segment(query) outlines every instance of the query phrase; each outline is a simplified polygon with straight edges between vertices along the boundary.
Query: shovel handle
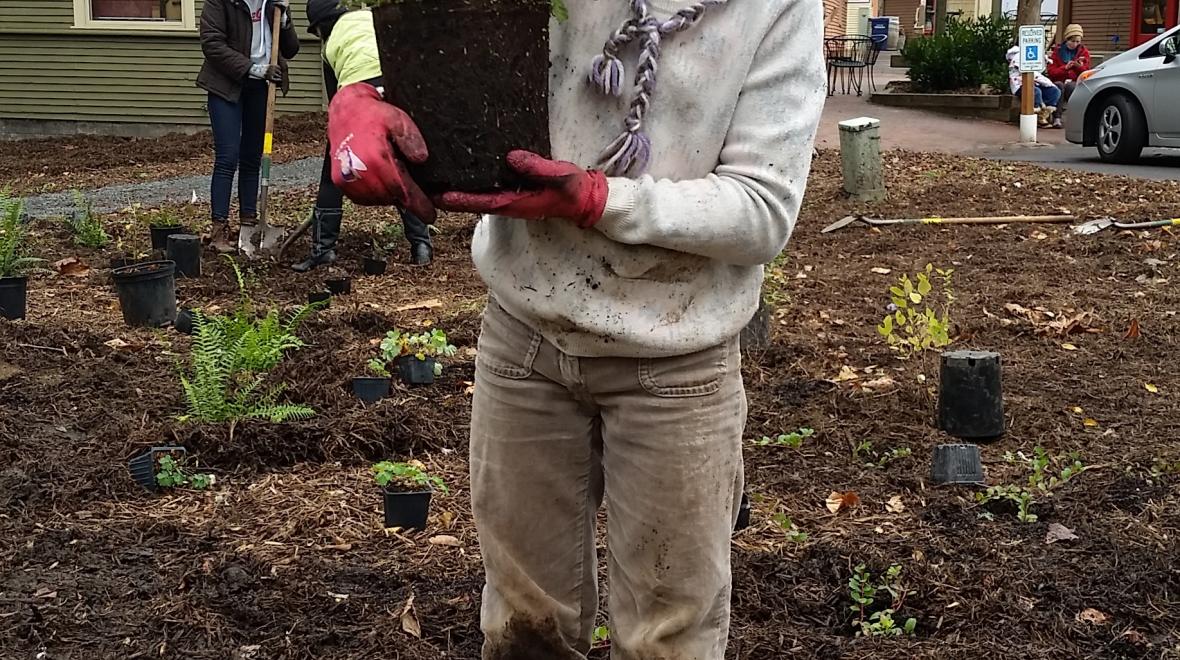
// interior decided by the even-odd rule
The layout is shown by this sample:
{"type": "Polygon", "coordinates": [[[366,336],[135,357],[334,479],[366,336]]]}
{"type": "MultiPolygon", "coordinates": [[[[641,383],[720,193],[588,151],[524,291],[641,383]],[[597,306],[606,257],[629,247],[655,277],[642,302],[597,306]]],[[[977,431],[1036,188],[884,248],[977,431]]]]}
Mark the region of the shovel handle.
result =
{"type": "Polygon", "coordinates": [[[907,219],[904,224],[930,224],[935,225],[939,224],[956,225],[985,224],[1037,223],[1069,222],[1076,219],[1074,215],[1047,215],[1043,216],[1005,216],[983,217],[941,218],[929,218],[907,219]]]}

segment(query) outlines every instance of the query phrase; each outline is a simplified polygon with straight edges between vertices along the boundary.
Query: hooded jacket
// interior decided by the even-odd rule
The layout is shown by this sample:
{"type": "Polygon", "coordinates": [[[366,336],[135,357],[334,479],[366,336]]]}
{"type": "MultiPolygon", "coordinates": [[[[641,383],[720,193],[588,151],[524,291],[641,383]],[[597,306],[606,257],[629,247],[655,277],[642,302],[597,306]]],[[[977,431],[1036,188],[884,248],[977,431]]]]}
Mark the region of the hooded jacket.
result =
{"type": "MultiPolygon", "coordinates": [[[[253,24],[250,11],[244,0],[205,0],[200,25],[200,37],[205,60],[196,81],[197,86],[232,103],[238,102],[243,84],[247,80],[252,63],[250,55],[253,33],[253,24]]],[[[283,74],[281,89],[285,95],[289,89],[287,60],[295,57],[301,47],[293,23],[289,22],[280,32],[280,52],[279,65],[283,74]]],[[[274,6],[269,0],[265,6],[265,16],[273,16],[274,6]]]]}

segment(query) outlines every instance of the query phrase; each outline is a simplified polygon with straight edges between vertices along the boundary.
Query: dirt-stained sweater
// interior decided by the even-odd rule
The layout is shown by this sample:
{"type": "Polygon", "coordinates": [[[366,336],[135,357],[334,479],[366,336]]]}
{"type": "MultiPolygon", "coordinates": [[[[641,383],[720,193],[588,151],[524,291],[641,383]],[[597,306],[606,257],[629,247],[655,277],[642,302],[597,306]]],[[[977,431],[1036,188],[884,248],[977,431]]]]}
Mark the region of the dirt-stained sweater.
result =
{"type": "MultiPolygon", "coordinates": [[[[493,216],[481,219],[471,247],[476,267],[500,305],[568,354],[585,357],[662,357],[686,354],[715,346],[737,335],[757,309],[764,266],[783,250],[795,225],[810,167],[812,147],[826,92],[822,45],[822,4],[816,0],[730,0],[729,4],[711,7],[692,29],[663,37],[655,94],[643,124],[653,144],[648,173],[636,179],[612,177],[605,216],[593,229],[584,230],[565,220],[530,221],[493,216]]],[[[628,0],[574,0],[568,22],[551,24],[550,128],[554,158],[593,168],[604,148],[620,134],[633,96],[638,46],[622,51],[626,71],[622,98],[603,95],[587,82],[591,63],[613,31],[630,15],[628,0]]],[[[693,3],[681,0],[648,0],[653,12],[662,19],[693,3]]]]}

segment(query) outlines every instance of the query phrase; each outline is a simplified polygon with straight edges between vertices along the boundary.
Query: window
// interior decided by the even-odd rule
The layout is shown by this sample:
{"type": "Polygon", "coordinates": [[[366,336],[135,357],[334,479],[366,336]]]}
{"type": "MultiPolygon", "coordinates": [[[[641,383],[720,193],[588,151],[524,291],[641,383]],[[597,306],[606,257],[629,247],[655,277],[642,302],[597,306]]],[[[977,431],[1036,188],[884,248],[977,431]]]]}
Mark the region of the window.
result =
{"type": "Polygon", "coordinates": [[[1143,34],[1160,34],[1164,32],[1166,28],[1166,24],[1165,19],[1167,0],[1142,0],[1143,4],[1141,18],[1140,32],[1143,34]]]}
{"type": "Polygon", "coordinates": [[[196,21],[194,0],[74,0],[75,26],[79,28],[124,30],[192,30],[196,28],[196,21]]]}

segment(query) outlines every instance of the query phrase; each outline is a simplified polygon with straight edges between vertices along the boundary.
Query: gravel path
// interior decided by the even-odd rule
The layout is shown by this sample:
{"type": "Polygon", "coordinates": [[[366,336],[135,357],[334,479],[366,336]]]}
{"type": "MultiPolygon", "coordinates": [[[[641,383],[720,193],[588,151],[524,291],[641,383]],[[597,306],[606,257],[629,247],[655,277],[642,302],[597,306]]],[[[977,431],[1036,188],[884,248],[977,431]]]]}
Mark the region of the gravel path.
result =
{"type": "MultiPolygon", "coordinates": [[[[92,202],[95,211],[101,213],[115,212],[137,202],[147,205],[155,205],[165,203],[182,203],[190,201],[195,190],[200,201],[208,203],[209,193],[209,174],[110,186],[88,192],[87,196],[92,202]]],[[[272,166],[271,183],[272,190],[281,190],[304,187],[318,182],[322,161],[320,157],[312,157],[272,166]]],[[[42,195],[26,198],[26,210],[32,218],[56,217],[70,214],[75,206],[71,192],[42,195]]]]}

